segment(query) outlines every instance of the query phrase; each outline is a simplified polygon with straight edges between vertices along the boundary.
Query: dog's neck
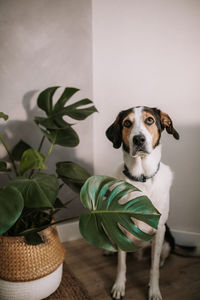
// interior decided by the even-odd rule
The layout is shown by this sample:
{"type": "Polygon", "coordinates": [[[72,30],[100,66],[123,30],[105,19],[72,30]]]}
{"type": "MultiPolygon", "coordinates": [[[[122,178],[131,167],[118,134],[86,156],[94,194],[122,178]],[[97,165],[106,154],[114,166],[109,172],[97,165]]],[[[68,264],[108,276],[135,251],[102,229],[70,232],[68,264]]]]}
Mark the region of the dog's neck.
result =
{"type": "Polygon", "coordinates": [[[124,151],[123,152],[124,159],[124,163],[127,167],[129,171],[129,173],[133,176],[138,177],[142,175],[149,176],[153,176],[151,175],[155,174],[158,169],[158,166],[160,162],[161,158],[161,150],[162,146],[159,144],[150,154],[146,155],[143,157],[137,156],[139,157],[131,157],[130,154],[124,151]]]}

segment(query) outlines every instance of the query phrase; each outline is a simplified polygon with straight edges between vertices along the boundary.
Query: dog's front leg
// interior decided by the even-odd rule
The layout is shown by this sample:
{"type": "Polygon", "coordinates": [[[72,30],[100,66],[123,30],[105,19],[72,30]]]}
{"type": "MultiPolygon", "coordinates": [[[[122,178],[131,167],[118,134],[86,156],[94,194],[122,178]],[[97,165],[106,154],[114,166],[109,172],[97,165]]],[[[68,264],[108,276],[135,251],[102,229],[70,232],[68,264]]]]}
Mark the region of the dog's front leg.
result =
{"type": "Polygon", "coordinates": [[[163,224],[161,227],[160,225],[152,244],[152,249],[151,264],[150,281],[149,296],[149,300],[162,300],[162,298],[159,287],[159,270],[160,258],[163,242],[164,241],[165,227],[163,224]]]}
{"type": "Polygon", "coordinates": [[[120,249],[118,249],[118,259],[117,274],[115,282],[112,288],[111,292],[113,299],[120,299],[125,296],[125,291],[126,273],[126,252],[125,252],[120,249]]]}

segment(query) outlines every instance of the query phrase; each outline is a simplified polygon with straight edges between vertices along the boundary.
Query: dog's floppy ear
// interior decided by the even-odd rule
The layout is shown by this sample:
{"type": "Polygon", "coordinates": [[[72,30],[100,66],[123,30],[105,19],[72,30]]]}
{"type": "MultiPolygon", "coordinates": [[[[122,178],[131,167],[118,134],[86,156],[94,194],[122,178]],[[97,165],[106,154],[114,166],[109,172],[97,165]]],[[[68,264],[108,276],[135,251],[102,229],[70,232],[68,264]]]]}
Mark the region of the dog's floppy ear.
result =
{"type": "Polygon", "coordinates": [[[173,123],[171,119],[168,114],[165,113],[156,108],[153,108],[154,112],[158,114],[159,115],[162,131],[163,129],[164,131],[165,127],[168,134],[172,134],[174,138],[178,140],[179,138],[179,134],[173,126],[173,123]]]}
{"type": "Polygon", "coordinates": [[[122,123],[121,117],[121,113],[119,113],[116,119],[112,125],[106,130],[106,135],[109,140],[113,143],[113,147],[117,149],[120,148],[120,147],[122,143],[122,126],[121,121],[122,123]]]}

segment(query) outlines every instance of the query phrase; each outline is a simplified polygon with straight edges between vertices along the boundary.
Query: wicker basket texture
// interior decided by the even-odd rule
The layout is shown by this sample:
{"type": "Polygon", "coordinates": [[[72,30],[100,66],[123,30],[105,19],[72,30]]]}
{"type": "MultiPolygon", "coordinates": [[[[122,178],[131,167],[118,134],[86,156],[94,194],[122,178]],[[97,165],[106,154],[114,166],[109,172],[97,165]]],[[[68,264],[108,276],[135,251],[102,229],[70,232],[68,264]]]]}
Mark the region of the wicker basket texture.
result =
{"type": "Polygon", "coordinates": [[[53,272],[63,263],[65,255],[65,250],[59,239],[57,230],[55,226],[51,226],[40,232],[40,235],[43,237],[44,243],[35,246],[26,244],[24,237],[16,236],[18,237],[9,237],[0,235],[0,278],[8,281],[17,282],[22,282],[35,280],[43,277],[53,272]]]}

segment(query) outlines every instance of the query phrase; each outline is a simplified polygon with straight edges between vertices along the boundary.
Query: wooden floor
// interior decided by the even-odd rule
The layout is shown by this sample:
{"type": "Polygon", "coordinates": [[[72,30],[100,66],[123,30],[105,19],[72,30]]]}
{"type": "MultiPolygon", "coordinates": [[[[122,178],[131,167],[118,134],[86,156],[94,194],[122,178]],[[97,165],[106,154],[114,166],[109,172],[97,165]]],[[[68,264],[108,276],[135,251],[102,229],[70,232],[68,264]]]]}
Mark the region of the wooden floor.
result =
{"type": "MultiPolygon", "coordinates": [[[[115,255],[107,257],[102,255],[102,250],[89,245],[83,240],[74,241],[65,243],[66,249],[66,262],[75,275],[84,285],[88,291],[92,299],[97,300],[110,300],[110,290],[115,279],[117,256],[115,255]]],[[[171,255],[164,266],[161,270],[160,286],[163,300],[200,300],[200,258],[187,258],[171,255]]],[[[150,261],[148,257],[141,261],[137,261],[133,254],[129,253],[127,259],[127,263],[128,269],[127,274],[126,295],[124,300],[146,300],[148,293],[148,285],[150,261]]]]}

